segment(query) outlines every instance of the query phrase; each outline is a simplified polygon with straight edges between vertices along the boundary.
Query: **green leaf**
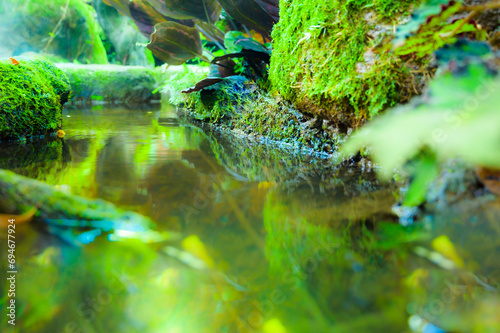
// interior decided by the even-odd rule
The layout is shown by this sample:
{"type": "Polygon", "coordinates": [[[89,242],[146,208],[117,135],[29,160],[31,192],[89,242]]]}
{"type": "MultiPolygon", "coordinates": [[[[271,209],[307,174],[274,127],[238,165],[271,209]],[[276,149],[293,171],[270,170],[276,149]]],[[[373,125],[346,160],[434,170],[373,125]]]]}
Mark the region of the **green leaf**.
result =
{"type": "Polygon", "coordinates": [[[190,19],[195,18],[207,22],[213,23],[218,20],[222,10],[222,8],[217,0],[188,0],[190,1],[182,0],[148,0],[149,3],[158,11],[164,15],[170,17],[177,19],[190,19]]]}
{"type": "Polygon", "coordinates": [[[151,37],[151,41],[147,46],[153,53],[157,57],[170,65],[180,65],[184,63],[188,60],[199,56],[202,60],[207,61],[205,57],[202,54],[202,46],[199,32],[196,28],[192,28],[173,22],[164,22],[155,25],[155,30],[151,37]]]}
{"type": "Polygon", "coordinates": [[[240,36],[244,36],[243,32],[237,31],[230,31],[226,33],[224,40],[224,45],[229,53],[234,53],[241,52],[242,48],[241,46],[234,45],[235,39],[240,36]]]}
{"type": "Polygon", "coordinates": [[[382,167],[382,175],[389,176],[394,168],[401,168],[407,161],[416,156],[425,146],[435,153],[438,160],[460,157],[471,164],[500,169],[500,113],[497,108],[500,103],[500,77],[494,79],[483,65],[474,64],[458,74],[447,73],[437,78],[431,83],[426,101],[415,107],[410,104],[398,107],[394,110],[378,118],[354,134],[342,148],[342,152],[351,154],[366,146],[370,146],[373,159],[382,167]]]}
{"type": "Polygon", "coordinates": [[[237,53],[242,51],[243,49],[270,54],[271,52],[267,49],[261,44],[253,39],[249,37],[244,36],[242,32],[236,31],[231,31],[226,34],[224,42],[227,49],[230,53],[237,53]]]}
{"type": "Polygon", "coordinates": [[[413,179],[410,184],[404,200],[403,205],[408,206],[417,206],[421,204],[425,201],[425,195],[427,192],[428,187],[432,181],[436,179],[439,173],[439,165],[434,154],[424,153],[419,156],[416,161],[413,162],[411,166],[412,170],[413,179]]]}

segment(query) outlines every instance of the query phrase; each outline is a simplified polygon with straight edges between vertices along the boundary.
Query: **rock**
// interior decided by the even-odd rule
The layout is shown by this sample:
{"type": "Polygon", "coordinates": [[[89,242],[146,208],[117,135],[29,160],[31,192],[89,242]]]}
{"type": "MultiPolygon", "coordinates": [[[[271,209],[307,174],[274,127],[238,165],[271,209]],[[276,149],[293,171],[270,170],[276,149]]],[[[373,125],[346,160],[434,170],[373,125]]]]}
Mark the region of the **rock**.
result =
{"type": "Polygon", "coordinates": [[[298,0],[280,2],[280,19],[273,29],[273,52],[271,58],[269,80],[271,81],[274,93],[291,102],[304,114],[316,116],[329,120],[343,132],[348,128],[355,128],[392,105],[401,102],[407,102],[409,98],[419,92],[420,76],[409,71],[410,65],[388,52],[383,51],[389,44],[394,35],[396,27],[405,21],[419,0],[390,1],[347,2],[338,0],[329,1],[327,6],[323,2],[298,0]]]}
{"type": "Polygon", "coordinates": [[[70,87],[69,82],[65,74],[51,63],[45,60],[39,59],[17,58],[19,64],[15,65],[8,59],[0,59],[0,70],[2,74],[0,78],[0,141],[7,140],[13,140],[36,136],[46,135],[54,132],[61,128],[62,118],[62,109],[70,94],[70,87]]]}
{"type": "Polygon", "coordinates": [[[154,71],[145,67],[135,66],[105,65],[82,65],[63,63],[57,65],[67,76],[71,84],[73,92],[72,102],[77,103],[89,103],[94,100],[104,103],[123,103],[130,104],[147,102],[160,99],[160,94],[152,94],[156,87],[156,80],[154,71]]]}

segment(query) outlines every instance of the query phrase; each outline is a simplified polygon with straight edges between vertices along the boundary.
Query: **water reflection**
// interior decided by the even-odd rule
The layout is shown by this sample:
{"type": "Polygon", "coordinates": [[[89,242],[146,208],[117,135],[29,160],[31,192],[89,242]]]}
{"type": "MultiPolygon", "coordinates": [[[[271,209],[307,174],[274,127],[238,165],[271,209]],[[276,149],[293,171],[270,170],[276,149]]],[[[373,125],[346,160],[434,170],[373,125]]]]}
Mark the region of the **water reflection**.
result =
{"type": "MultiPolygon", "coordinates": [[[[288,150],[276,150],[184,124],[166,110],[70,110],[65,119],[66,137],[21,145],[5,144],[0,145],[0,166],[57,186],[61,190],[92,198],[101,198],[153,218],[161,230],[174,230],[182,235],[181,239],[152,245],[134,241],[111,242],[102,237],[82,249],[74,248],[30,225],[19,226],[17,254],[19,269],[17,332],[259,332],[268,333],[301,332],[390,332],[422,331],[429,322],[450,330],[473,332],[496,331],[500,322],[496,281],[500,273],[498,261],[498,209],[486,202],[471,209],[429,215],[424,221],[406,228],[397,224],[391,212],[395,189],[379,183],[372,174],[349,168],[334,170],[330,163],[288,150]],[[433,259],[440,253],[432,240],[446,234],[465,263],[463,267],[448,269],[433,259]],[[432,253],[430,259],[421,253],[432,253]]],[[[14,330],[2,321],[2,329],[14,330]]]]}

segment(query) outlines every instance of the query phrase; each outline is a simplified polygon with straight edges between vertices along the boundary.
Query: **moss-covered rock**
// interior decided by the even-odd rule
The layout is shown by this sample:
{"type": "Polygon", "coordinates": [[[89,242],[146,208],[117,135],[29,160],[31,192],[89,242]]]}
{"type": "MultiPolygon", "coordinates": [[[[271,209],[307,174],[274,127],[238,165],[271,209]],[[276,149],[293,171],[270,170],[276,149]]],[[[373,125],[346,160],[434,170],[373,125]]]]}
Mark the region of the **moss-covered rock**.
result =
{"type": "Polygon", "coordinates": [[[49,134],[61,128],[63,104],[67,101],[70,94],[69,82],[64,73],[48,61],[40,59],[16,59],[20,64],[15,64],[7,59],[0,59],[0,141],[30,137],[49,134]]]}
{"type": "Polygon", "coordinates": [[[420,0],[397,0],[321,1],[287,0],[280,2],[280,21],[275,25],[272,35],[274,40],[270,71],[270,79],[276,92],[288,100],[292,100],[301,111],[329,119],[348,127],[354,127],[387,107],[399,102],[408,100],[415,92],[412,75],[405,63],[386,50],[396,26],[403,16],[408,13],[420,0]]]}
{"type": "Polygon", "coordinates": [[[100,37],[101,29],[96,19],[96,14],[93,7],[83,0],[53,0],[49,1],[41,0],[2,0],[0,4],[0,16],[2,40],[0,47],[0,54],[11,56],[18,56],[26,52],[33,51],[42,54],[50,54],[62,57],[70,61],[76,60],[83,63],[90,63],[107,64],[106,50],[100,37]]]}
{"type": "Polygon", "coordinates": [[[156,79],[155,72],[151,69],[138,66],[98,65],[56,64],[60,69],[65,72],[70,81],[73,93],[72,101],[79,103],[89,103],[93,100],[110,103],[125,103],[130,104],[147,102],[156,99],[160,99],[160,94],[154,94],[153,92],[156,88],[156,79]]]}

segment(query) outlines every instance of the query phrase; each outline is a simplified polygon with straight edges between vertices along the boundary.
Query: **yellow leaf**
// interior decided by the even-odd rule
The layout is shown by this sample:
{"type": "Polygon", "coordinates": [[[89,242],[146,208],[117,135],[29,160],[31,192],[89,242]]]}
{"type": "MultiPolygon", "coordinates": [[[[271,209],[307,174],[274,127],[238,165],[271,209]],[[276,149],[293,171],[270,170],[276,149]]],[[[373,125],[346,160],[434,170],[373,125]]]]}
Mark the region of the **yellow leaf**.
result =
{"type": "Polygon", "coordinates": [[[200,239],[196,235],[192,235],[185,238],[182,242],[182,247],[187,251],[196,257],[204,262],[209,267],[214,267],[214,261],[208,253],[204,245],[200,239]]]}
{"type": "Polygon", "coordinates": [[[463,260],[458,254],[453,244],[450,240],[446,235],[442,235],[432,240],[432,246],[434,249],[445,257],[454,262],[459,268],[463,268],[464,264],[463,260]]]}
{"type": "Polygon", "coordinates": [[[413,271],[411,275],[407,278],[406,283],[409,287],[418,287],[422,285],[422,281],[426,279],[429,275],[429,271],[425,269],[421,268],[419,268],[414,271],[413,271]]]}

